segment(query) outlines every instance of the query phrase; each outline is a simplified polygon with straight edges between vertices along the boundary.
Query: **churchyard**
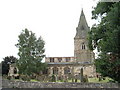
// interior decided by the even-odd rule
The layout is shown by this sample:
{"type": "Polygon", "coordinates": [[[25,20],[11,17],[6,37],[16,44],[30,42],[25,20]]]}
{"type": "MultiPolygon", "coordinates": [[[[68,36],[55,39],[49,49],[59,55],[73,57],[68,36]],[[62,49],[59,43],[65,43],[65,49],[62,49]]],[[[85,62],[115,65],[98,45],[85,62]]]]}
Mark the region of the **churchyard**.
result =
{"type": "Polygon", "coordinates": [[[81,82],[80,79],[75,80],[75,78],[73,81],[73,78],[71,79],[64,80],[66,79],[61,80],[57,80],[55,79],[54,81],[50,80],[50,78],[43,79],[45,78],[43,77],[39,77],[39,80],[33,79],[29,79],[29,81],[20,79],[16,79],[12,78],[11,80],[5,79],[2,80],[2,87],[5,88],[119,88],[119,84],[118,83],[114,83],[108,82],[113,79],[111,79],[107,77],[106,77],[103,79],[101,79],[101,82],[99,78],[88,78],[88,82],[81,82]]]}
{"type": "MultiPolygon", "coordinates": [[[[3,79],[7,80],[18,81],[22,81],[37,82],[72,82],[81,83],[81,77],[80,79],[80,77],[74,78],[76,77],[71,78],[67,77],[67,78],[64,77],[60,79],[54,75],[54,76],[41,75],[36,77],[34,76],[35,77],[31,77],[23,75],[24,76],[19,77],[21,78],[16,78],[7,76],[3,76],[3,79]]],[[[92,83],[106,83],[113,82],[113,79],[112,79],[108,77],[93,77],[89,78],[91,77],[87,78],[86,79],[88,80],[85,80],[84,76],[83,78],[84,80],[82,82],[86,82],[89,83],[87,82],[92,83]]]]}

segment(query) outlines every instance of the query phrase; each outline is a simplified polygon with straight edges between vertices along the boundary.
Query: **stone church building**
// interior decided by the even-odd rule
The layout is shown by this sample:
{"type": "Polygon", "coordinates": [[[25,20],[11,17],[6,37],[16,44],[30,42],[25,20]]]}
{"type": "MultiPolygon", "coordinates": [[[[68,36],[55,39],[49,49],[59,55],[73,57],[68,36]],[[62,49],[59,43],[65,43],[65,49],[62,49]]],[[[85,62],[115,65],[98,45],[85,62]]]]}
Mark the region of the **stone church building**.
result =
{"type": "Polygon", "coordinates": [[[52,74],[59,76],[57,77],[65,76],[70,74],[74,76],[79,75],[80,73],[81,67],[83,70],[83,75],[87,75],[89,77],[94,77],[96,72],[95,67],[93,63],[93,62],[95,58],[94,52],[89,49],[88,45],[88,41],[87,39],[88,33],[90,30],[90,29],[87,23],[83,10],[81,12],[80,19],[78,25],[76,29],[76,34],[74,38],[74,57],[47,57],[46,56],[45,61],[48,65],[48,72],[47,72],[49,76],[54,75],[52,74]]]}

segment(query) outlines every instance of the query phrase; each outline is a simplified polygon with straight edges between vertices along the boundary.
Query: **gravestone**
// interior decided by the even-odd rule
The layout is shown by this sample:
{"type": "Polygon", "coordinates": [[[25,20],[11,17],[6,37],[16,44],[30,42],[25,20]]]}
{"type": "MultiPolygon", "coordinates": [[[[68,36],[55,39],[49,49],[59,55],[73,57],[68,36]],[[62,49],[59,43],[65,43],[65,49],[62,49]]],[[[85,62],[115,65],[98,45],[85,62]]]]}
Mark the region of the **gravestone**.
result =
{"type": "Polygon", "coordinates": [[[55,81],[57,81],[58,80],[58,76],[56,74],[55,76],[55,81]]]}
{"type": "Polygon", "coordinates": [[[68,82],[68,78],[65,74],[64,78],[64,82],[68,82]]]}
{"type": "Polygon", "coordinates": [[[60,77],[60,81],[63,82],[64,80],[64,76],[62,74],[60,77]]]}
{"type": "Polygon", "coordinates": [[[72,76],[72,82],[74,82],[74,76],[72,76]]]}
{"type": "Polygon", "coordinates": [[[88,82],[88,78],[86,74],[84,77],[83,75],[83,82],[88,82]]]}
{"type": "Polygon", "coordinates": [[[80,71],[80,81],[83,82],[84,82],[83,79],[83,68],[81,68],[80,71]]]}
{"type": "Polygon", "coordinates": [[[77,75],[75,75],[75,82],[77,82],[77,75]]]}

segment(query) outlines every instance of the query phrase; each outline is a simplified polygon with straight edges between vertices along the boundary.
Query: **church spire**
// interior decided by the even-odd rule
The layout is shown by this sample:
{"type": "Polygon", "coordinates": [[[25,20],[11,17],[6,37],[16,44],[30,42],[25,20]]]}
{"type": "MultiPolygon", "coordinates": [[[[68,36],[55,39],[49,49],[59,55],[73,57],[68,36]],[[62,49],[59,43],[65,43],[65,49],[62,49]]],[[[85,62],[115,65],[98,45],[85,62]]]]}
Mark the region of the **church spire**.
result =
{"type": "Polygon", "coordinates": [[[84,12],[83,13],[83,9],[82,8],[81,13],[78,25],[76,29],[76,36],[74,38],[74,56],[76,61],[79,62],[83,63],[86,62],[92,62],[92,61],[94,57],[94,53],[90,50],[89,51],[88,42],[87,36],[88,38],[88,33],[90,30],[87,23],[84,12]]]}
{"type": "Polygon", "coordinates": [[[82,8],[81,13],[78,25],[79,26],[75,29],[77,30],[75,38],[86,38],[87,33],[89,30],[89,28],[84,14],[83,10],[82,8]]]}
{"type": "Polygon", "coordinates": [[[81,12],[81,16],[83,16],[84,15],[83,8],[82,8],[81,12]]]}
{"type": "Polygon", "coordinates": [[[88,26],[83,10],[83,9],[82,7],[80,18],[79,20],[78,27],[82,27],[80,26],[85,25],[87,28],[88,26]]]}

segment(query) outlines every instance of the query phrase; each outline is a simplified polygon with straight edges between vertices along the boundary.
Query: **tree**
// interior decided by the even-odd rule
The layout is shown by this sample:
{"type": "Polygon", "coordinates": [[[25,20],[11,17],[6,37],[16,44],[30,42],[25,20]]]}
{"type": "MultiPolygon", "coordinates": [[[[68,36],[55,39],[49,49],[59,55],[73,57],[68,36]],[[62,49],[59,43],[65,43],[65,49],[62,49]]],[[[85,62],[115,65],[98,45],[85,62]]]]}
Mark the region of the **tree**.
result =
{"type": "Polygon", "coordinates": [[[17,58],[13,56],[8,56],[4,58],[3,57],[2,66],[2,75],[8,75],[9,69],[10,64],[12,64],[16,62],[17,60],[17,58]]]}
{"type": "Polygon", "coordinates": [[[92,12],[92,19],[100,20],[98,25],[93,25],[90,32],[89,33],[89,46],[91,50],[94,50],[96,47],[100,53],[98,59],[95,60],[95,64],[96,66],[97,72],[101,73],[103,76],[107,76],[115,80],[116,81],[120,82],[120,9],[120,3],[114,2],[108,2],[110,3],[104,2],[99,2],[92,12]]]}
{"type": "Polygon", "coordinates": [[[37,39],[35,35],[32,31],[28,31],[26,28],[25,31],[24,29],[20,35],[19,34],[19,39],[17,44],[15,45],[19,48],[19,52],[18,54],[20,58],[19,59],[17,63],[17,64],[19,71],[20,74],[28,75],[32,75],[33,73],[35,74],[39,74],[40,71],[44,69],[45,69],[46,64],[41,62],[44,57],[45,57],[44,53],[45,51],[44,47],[45,43],[41,37],[40,37],[37,39]]]}

